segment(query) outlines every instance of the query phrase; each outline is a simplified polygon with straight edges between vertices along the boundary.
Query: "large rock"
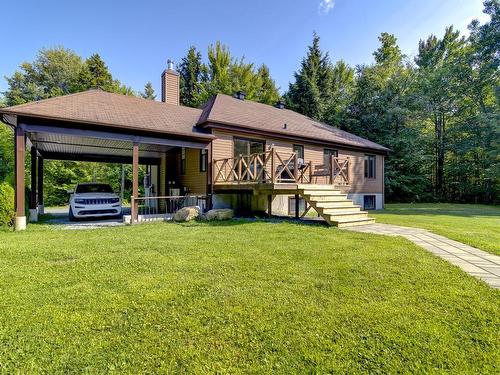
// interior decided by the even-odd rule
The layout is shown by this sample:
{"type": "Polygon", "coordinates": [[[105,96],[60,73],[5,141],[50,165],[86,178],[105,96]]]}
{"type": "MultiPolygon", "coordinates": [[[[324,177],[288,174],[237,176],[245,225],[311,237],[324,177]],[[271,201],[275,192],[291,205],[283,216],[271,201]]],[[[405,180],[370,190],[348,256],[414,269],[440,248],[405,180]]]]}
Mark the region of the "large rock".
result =
{"type": "Polygon", "coordinates": [[[185,222],[196,219],[200,216],[200,208],[197,206],[189,206],[179,209],[173,216],[173,220],[177,222],[185,222]]]}
{"type": "Polygon", "coordinates": [[[235,212],[231,209],[212,209],[207,212],[205,216],[207,220],[227,220],[233,218],[235,212]]]}

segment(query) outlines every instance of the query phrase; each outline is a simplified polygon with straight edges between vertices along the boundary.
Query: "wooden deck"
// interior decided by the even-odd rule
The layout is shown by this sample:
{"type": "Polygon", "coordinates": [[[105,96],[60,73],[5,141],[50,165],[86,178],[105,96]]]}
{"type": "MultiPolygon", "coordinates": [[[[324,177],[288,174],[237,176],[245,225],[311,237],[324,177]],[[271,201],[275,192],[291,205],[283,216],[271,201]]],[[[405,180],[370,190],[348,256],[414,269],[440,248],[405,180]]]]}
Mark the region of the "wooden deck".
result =
{"type": "Polygon", "coordinates": [[[247,155],[242,155],[232,158],[213,160],[213,184],[215,189],[222,190],[256,190],[271,191],[296,190],[298,185],[305,184],[315,184],[321,179],[328,182],[328,186],[345,186],[350,184],[349,168],[351,163],[349,158],[339,158],[332,155],[326,164],[315,165],[310,161],[305,160],[299,157],[296,152],[282,153],[272,148],[268,151],[247,155]]]}
{"type": "Polygon", "coordinates": [[[326,189],[330,189],[334,188],[334,185],[328,184],[313,184],[291,183],[275,183],[265,182],[261,183],[251,182],[228,182],[226,183],[218,183],[213,186],[214,193],[251,192],[255,194],[274,195],[295,195],[301,190],[309,188],[318,189],[324,188],[326,189]]]}

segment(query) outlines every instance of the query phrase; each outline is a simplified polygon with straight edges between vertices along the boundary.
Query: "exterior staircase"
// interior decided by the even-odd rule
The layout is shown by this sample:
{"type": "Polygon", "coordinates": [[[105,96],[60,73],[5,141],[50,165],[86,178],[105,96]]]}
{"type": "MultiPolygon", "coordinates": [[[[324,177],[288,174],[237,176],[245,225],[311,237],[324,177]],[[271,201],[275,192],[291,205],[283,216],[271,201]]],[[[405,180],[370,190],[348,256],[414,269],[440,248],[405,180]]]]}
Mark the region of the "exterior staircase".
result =
{"type": "Polygon", "coordinates": [[[368,212],[362,211],[360,205],[354,205],[352,201],[347,198],[347,194],[343,194],[332,185],[323,185],[306,184],[302,185],[298,185],[298,192],[310,206],[315,209],[320,216],[330,225],[340,227],[340,228],[374,223],[376,219],[368,217],[368,212]]]}

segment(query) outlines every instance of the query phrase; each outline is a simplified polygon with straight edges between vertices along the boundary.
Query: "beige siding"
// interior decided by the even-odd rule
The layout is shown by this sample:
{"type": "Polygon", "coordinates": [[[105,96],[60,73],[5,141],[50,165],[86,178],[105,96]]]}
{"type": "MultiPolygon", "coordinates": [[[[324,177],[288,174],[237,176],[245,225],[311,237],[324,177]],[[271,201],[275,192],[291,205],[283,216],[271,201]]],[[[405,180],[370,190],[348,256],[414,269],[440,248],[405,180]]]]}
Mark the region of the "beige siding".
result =
{"type": "Polygon", "coordinates": [[[351,184],[350,187],[341,188],[342,190],[351,193],[383,193],[383,171],[384,157],[380,155],[376,155],[376,178],[370,179],[364,177],[364,158],[366,153],[354,151],[343,150],[339,150],[339,158],[350,157],[350,169],[349,171],[351,184]]]}
{"type": "Polygon", "coordinates": [[[200,172],[200,150],[187,148],[186,151],[186,174],[181,174],[180,166],[181,160],[181,149],[176,149],[167,153],[167,167],[168,181],[174,181],[179,185],[188,189],[189,194],[206,194],[207,190],[207,172],[200,172]]]}
{"type": "MultiPolygon", "coordinates": [[[[383,169],[384,157],[381,155],[376,155],[376,179],[368,179],[364,177],[364,156],[370,152],[352,151],[334,147],[325,147],[306,143],[294,142],[273,138],[269,138],[254,136],[241,136],[243,137],[265,141],[267,150],[272,144],[279,153],[285,154],[293,152],[293,144],[299,144],[304,146],[304,151],[305,163],[310,161],[315,165],[323,164],[323,156],[325,148],[337,149],[340,158],[346,157],[350,157],[350,186],[340,188],[344,191],[350,193],[383,193],[383,169]]],[[[237,137],[242,135],[225,131],[214,130],[213,133],[218,138],[213,141],[213,159],[233,158],[233,136],[237,137]]],[[[318,180],[317,183],[324,183],[325,181],[318,180]]]]}

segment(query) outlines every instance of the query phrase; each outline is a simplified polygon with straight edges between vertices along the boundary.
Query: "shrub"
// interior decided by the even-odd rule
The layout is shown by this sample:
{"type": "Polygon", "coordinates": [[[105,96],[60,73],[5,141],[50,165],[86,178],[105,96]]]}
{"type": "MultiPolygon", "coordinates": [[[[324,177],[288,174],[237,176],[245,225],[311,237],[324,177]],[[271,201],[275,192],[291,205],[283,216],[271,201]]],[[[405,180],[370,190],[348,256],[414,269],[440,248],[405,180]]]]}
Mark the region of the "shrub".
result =
{"type": "Polygon", "coordinates": [[[0,184],[0,225],[12,225],[14,220],[15,215],[14,206],[14,190],[8,183],[4,182],[0,184]]]}

